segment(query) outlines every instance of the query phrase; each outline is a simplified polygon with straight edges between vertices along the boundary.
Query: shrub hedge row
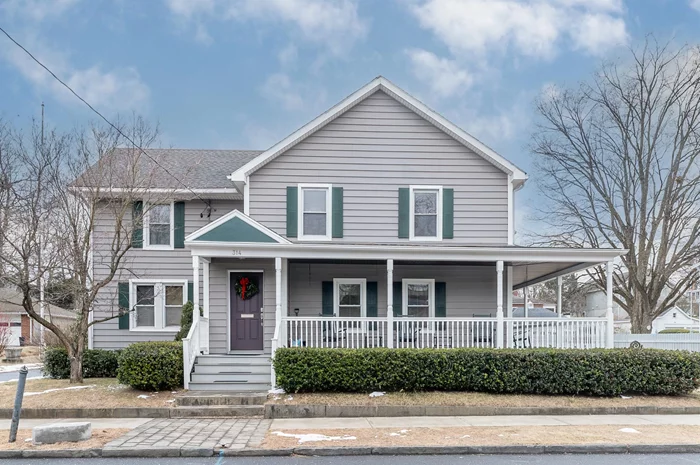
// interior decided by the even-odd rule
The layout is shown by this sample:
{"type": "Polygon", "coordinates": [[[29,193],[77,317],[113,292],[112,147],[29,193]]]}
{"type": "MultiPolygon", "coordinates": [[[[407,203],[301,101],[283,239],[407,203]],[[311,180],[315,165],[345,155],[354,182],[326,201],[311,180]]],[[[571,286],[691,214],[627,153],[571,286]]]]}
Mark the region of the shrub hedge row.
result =
{"type": "MultiPolygon", "coordinates": [[[[116,377],[118,365],[119,351],[97,350],[86,350],[83,356],[83,376],[86,378],[103,378],[116,377]]],[[[43,371],[44,375],[50,378],[59,379],[66,379],[70,378],[70,361],[67,352],[64,348],[50,347],[45,350],[43,357],[44,366],[43,371]]]]}
{"type": "Polygon", "coordinates": [[[117,377],[120,383],[127,384],[136,389],[150,391],[167,390],[182,386],[184,369],[182,343],[178,342],[143,342],[132,344],[123,350],[119,360],[119,367],[117,371],[117,377]]]}
{"type": "Polygon", "coordinates": [[[349,349],[280,348],[275,354],[274,363],[278,386],[289,392],[332,392],[413,391],[433,390],[531,394],[612,396],[628,393],[655,395],[674,395],[692,392],[700,386],[700,353],[646,349],[580,350],[520,349],[349,349]]]}

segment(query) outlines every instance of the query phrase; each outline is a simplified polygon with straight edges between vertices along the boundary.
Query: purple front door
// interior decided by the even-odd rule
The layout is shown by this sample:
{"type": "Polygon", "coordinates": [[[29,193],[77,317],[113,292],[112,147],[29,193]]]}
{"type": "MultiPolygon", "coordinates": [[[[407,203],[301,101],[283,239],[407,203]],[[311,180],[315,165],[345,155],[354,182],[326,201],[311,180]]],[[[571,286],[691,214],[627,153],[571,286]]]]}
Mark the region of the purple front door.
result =
{"type": "Polygon", "coordinates": [[[243,272],[239,273],[230,273],[230,307],[231,316],[230,347],[231,351],[242,350],[263,350],[263,322],[262,318],[263,296],[263,277],[262,273],[243,272]],[[258,293],[244,300],[236,290],[236,284],[246,278],[257,287],[258,293]]]}

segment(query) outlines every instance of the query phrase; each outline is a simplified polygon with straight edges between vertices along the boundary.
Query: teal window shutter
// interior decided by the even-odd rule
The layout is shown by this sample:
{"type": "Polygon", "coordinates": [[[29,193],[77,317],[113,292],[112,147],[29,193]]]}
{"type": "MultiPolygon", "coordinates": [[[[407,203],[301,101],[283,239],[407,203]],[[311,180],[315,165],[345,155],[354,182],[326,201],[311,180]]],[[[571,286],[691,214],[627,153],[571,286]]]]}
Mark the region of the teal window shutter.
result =
{"type": "Polygon", "coordinates": [[[322,281],[322,316],[334,316],[333,305],[333,281],[322,281]]]}
{"type": "Polygon", "coordinates": [[[402,315],[402,282],[393,282],[393,310],[394,316],[398,316],[402,315]]]}
{"type": "Polygon", "coordinates": [[[185,202],[174,202],[174,248],[184,248],[185,230],[185,202]]]}
{"type": "Polygon", "coordinates": [[[366,282],[366,307],[367,317],[378,317],[378,282],[366,282]]]}
{"type": "Polygon", "coordinates": [[[332,238],[343,238],[343,187],[332,187],[332,238]]]}
{"type": "Polygon", "coordinates": [[[410,208],[410,188],[399,188],[398,197],[398,238],[409,238],[410,208]]]}
{"type": "Polygon", "coordinates": [[[192,281],[188,281],[187,290],[187,301],[193,303],[194,301],[194,286],[192,281]]]}
{"type": "Polygon", "coordinates": [[[443,239],[454,239],[454,189],[450,188],[447,188],[443,190],[443,216],[442,220],[443,222],[442,233],[443,239]]]}
{"type": "Polygon", "coordinates": [[[435,316],[439,318],[446,318],[446,282],[435,282],[435,306],[436,304],[435,312],[435,316]]]}
{"type": "Polygon", "coordinates": [[[286,236],[292,238],[296,238],[298,235],[298,190],[297,186],[287,186],[287,229],[286,236]]]}
{"type": "Polygon", "coordinates": [[[118,328],[121,330],[125,329],[128,330],[129,328],[129,313],[130,309],[129,288],[129,282],[118,282],[118,301],[119,311],[120,315],[118,319],[118,328]]]}
{"type": "Polygon", "coordinates": [[[134,201],[132,207],[132,248],[143,248],[143,201],[134,201]]]}

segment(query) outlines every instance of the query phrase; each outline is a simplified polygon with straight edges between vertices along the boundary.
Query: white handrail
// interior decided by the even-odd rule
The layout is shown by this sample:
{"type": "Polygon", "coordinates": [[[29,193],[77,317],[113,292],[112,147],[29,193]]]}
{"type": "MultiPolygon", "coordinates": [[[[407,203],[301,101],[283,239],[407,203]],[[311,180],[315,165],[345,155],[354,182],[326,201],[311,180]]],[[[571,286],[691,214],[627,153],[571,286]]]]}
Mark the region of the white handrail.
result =
{"type": "Polygon", "coordinates": [[[182,339],[183,347],[183,357],[184,379],[184,388],[188,390],[191,377],[191,374],[196,358],[200,351],[200,331],[199,324],[202,319],[194,319],[186,338],[182,339]]]}

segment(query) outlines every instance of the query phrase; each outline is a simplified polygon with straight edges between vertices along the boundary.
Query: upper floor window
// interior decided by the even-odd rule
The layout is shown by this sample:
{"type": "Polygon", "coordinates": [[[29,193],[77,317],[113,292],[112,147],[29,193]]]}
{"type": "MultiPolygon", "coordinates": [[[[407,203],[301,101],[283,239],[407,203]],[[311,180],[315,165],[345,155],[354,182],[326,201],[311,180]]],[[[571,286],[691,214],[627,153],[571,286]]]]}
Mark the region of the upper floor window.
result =
{"type": "Polygon", "coordinates": [[[299,186],[299,223],[301,227],[299,239],[320,240],[331,240],[331,185],[305,185],[303,184],[299,186]]]}
{"type": "Polygon", "coordinates": [[[366,317],[366,279],[340,278],[334,279],[334,314],[340,317],[366,317]]]}
{"type": "Polygon", "coordinates": [[[131,328],[145,330],[175,330],[179,328],[183,305],[186,300],[186,282],[160,282],[132,281],[131,299],[133,311],[131,328]]]}
{"type": "Polygon", "coordinates": [[[148,205],[144,220],[144,246],[150,248],[173,248],[173,203],[167,203],[165,204],[154,204],[148,205]]]}
{"type": "Polygon", "coordinates": [[[411,186],[410,191],[410,210],[411,214],[410,223],[410,239],[419,240],[440,240],[442,237],[442,186],[411,186]]]}

